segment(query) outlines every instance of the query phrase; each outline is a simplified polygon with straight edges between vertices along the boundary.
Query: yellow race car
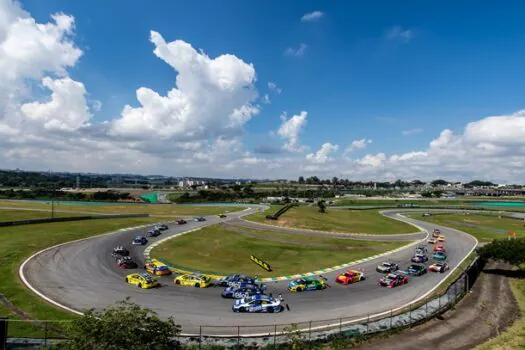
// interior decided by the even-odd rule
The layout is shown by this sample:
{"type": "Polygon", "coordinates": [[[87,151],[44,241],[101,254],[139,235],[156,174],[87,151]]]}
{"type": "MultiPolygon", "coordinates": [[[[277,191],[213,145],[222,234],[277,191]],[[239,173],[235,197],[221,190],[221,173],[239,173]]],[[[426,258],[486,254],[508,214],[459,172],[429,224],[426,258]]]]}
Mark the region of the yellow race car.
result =
{"type": "Polygon", "coordinates": [[[175,284],[183,286],[193,286],[199,288],[205,288],[211,285],[211,278],[207,276],[201,274],[195,273],[191,274],[182,274],[176,277],[175,276],[174,282],[175,284]]]}
{"type": "Polygon", "coordinates": [[[147,289],[152,288],[158,286],[158,282],[150,275],[146,273],[132,273],[134,274],[127,275],[125,279],[126,283],[132,284],[137,286],[140,288],[147,289]]]}
{"type": "Polygon", "coordinates": [[[161,262],[156,259],[152,259],[151,261],[147,261],[144,267],[149,274],[161,276],[172,274],[168,266],[161,262]]]}
{"type": "Polygon", "coordinates": [[[438,242],[446,242],[446,237],[444,236],[439,236],[437,239],[438,242]]]}

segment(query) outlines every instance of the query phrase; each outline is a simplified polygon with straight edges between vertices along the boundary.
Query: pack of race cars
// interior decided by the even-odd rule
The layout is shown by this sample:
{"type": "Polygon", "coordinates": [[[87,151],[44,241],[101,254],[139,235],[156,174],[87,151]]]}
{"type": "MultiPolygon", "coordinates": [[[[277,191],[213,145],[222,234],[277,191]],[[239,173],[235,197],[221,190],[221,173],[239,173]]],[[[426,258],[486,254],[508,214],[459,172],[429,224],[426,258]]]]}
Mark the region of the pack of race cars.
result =
{"type": "MultiPolygon", "coordinates": [[[[221,296],[227,299],[233,299],[232,311],[253,313],[266,312],[270,313],[283,311],[282,297],[274,298],[271,293],[266,295],[267,286],[260,283],[256,277],[241,275],[232,275],[214,281],[210,276],[198,273],[180,273],[173,278],[173,283],[179,286],[187,286],[197,288],[206,288],[212,285],[224,287],[221,296]]],[[[409,283],[409,277],[415,277],[424,275],[428,272],[436,272],[443,273],[449,270],[445,245],[446,239],[437,228],[432,233],[432,238],[427,241],[433,245],[431,250],[424,246],[418,246],[410,260],[410,264],[403,270],[394,262],[386,261],[377,266],[376,271],[384,275],[377,282],[380,286],[392,288],[409,283]],[[424,263],[429,263],[430,258],[435,261],[426,267],[424,263]]],[[[152,259],[147,261],[144,266],[145,272],[127,275],[124,281],[142,288],[151,288],[159,285],[155,276],[167,276],[172,274],[170,268],[159,260],[152,259]]],[[[310,277],[302,277],[289,282],[287,288],[289,292],[300,292],[321,290],[328,287],[326,279],[310,277]]],[[[357,269],[350,269],[335,276],[335,282],[342,285],[357,283],[366,279],[365,273],[357,269]]],[[[131,258],[129,252],[124,247],[120,246],[114,248],[112,255],[115,257],[117,265],[121,268],[138,268],[137,264],[131,258]]],[[[147,238],[138,235],[131,244],[147,244],[147,238]],[[145,239],[146,243],[142,243],[145,239]]],[[[161,227],[157,225],[153,230],[148,231],[148,236],[154,237],[156,233],[160,234],[161,227]],[[155,233],[150,235],[150,231],[155,233]]],[[[195,221],[203,221],[203,217],[193,219],[195,221]]]]}

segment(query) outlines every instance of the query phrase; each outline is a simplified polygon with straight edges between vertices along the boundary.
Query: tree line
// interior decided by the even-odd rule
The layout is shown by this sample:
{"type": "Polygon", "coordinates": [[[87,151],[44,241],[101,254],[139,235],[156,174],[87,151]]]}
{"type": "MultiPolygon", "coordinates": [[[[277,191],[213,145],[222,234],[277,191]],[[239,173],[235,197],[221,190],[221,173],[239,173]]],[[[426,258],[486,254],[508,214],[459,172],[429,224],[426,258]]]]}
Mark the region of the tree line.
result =
{"type": "Polygon", "coordinates": [[[109,201],[130,200],[134,200],[130,193],[107,190],[109,191],[99,191],[91,193],[79,192],[69,192],[57,190],[47,189],[17,190],[10,189],[8,190],[0,190],[0,198],[5,199],[23,199],[46,200],[54,199],[55,200],[65,200],[88,201],[109,201]]]}

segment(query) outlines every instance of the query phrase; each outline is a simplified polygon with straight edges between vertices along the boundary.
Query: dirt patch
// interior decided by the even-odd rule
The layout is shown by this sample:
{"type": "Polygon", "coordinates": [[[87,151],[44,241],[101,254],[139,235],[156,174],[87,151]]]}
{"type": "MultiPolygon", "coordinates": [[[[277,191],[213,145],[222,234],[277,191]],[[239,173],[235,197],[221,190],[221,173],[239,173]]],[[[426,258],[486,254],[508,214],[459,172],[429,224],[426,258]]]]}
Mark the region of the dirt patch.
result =
{"type": "Polygon", "coordinates": [[[464,297],[455,308],[445,313],[441,317],[429,321],[421,325],[394,335],[380,339],[372,340],[368,343],[358,346],[359,349],[376,350],[418,350],[425,348],[454,350],[464,350],[471,349],[498,335],[512,324],[519,316],[518,306],[505,275],[510,271],[510,266],[500,263],[494,263],[487,267],[487,271],[478,280],[471,293],[464,297]]]}

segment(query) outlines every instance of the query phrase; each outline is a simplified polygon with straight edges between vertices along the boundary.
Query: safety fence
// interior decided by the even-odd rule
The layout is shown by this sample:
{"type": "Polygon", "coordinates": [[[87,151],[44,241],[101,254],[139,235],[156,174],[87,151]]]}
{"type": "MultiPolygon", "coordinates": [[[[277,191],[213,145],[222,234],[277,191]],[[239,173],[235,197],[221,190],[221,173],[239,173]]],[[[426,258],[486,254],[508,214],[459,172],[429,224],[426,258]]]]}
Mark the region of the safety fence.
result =
{"type": "MultiPolygon", "coordinates": [[[[226,348],[251,348],[288,343],[293,339],[298,339],[305,344],[327,342],[339,337],[349,338],[365,336],[413,326],[423,322],[444,312],[457,303],[470,289],[484,267],[484,262],[477,257],[465,269],[460,268],[461,273],[446,289],[440,290],[439,288],[426,298],[401,308],[386,311],[379,314],[366,314],[359,317],[353,317],[301,322],[294,324],[283,324],[248,326],[229,326],[207,325],[200,326],[192,335],[180,335],[177,340],[182,344],[204,349],[213,346],[222,346],[226,348]]],[[[37,321],[7,320],[8,343],[10,347],[38,345],[43,346],[58,342],[65,337],[62,330],[69,321],[37,321]]],[[[182,328],[183,334],[188,331],[182,328]]]]}

